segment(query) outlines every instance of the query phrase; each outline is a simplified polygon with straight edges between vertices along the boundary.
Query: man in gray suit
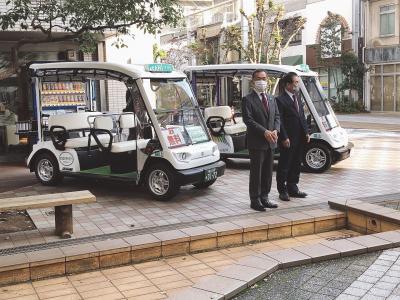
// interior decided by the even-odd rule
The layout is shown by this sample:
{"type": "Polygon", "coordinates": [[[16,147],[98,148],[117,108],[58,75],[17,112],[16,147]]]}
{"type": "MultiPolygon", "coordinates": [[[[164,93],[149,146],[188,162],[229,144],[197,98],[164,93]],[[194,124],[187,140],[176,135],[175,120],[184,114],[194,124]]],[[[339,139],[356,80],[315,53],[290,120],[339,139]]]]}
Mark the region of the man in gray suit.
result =
{"type": "Polygon", "coordinates": [[[249,191],[251,203],[250,207],[255,210],[260,211],[265,211],[265,208],[275,208],[278,206],[267,198],[271,188],[273,165],[273,158],[274,150],[277,146],[278,134],[280,127],[280,120],[278,108],[274,97],[265,93],[268,88],[268,78],[266,72],[262,70],[255,70],[252,76],[252,81],[253,91],[242,99],[242,110],[243,120],[247,127],[247,146],[249,150],[250,162],[250,174],[249,191]]]}

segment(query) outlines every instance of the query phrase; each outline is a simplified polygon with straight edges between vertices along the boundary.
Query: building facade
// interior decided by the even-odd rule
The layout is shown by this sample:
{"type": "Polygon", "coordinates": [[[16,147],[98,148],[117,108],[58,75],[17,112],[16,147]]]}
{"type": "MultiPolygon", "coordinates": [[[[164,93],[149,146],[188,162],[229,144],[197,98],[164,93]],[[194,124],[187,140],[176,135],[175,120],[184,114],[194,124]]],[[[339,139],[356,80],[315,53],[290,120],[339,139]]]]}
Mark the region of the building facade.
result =
{"type": "Polygon", "coordinates": [[[370,0],[364,2],[364,21],[365,39],[364,60],[368,70],[365,79],[365,88],[364,92],[366,108],[372,111],[400,112],[400,59],[399,4],[399,0],[370,0]]]}

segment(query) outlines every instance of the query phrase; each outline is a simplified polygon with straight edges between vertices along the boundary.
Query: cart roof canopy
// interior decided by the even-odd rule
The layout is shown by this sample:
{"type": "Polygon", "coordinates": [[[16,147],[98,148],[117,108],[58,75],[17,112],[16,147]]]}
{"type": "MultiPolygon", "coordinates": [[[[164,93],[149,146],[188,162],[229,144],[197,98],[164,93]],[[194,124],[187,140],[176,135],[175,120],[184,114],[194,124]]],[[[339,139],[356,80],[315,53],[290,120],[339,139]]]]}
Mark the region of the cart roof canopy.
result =
{"type": "Polygon", "coordinates": [[[285,65],[263,64],[221,64],[219,65],[212,65],[194,66],[186,67],[184,71],[192,71],[206,74],[209,73],[216,73],[220,74],[227,73],[235,73],[240,74],[251,73],[256,70],[259,69],[267,71],[267,73],[284,73],[294,72],[300,76],[318,76],[318,73],[309,70],[309,67],[306,65],[292,66],[285,65]]]}
{"type": "Polygon", "coordinates": [[[114,79],[122,81],[128,81],[130,77],[131,79],[145,78],[158,78],[162,79],[169,78],[186,78],[185,73],[174,71],[172,65],[154,64],[143,65],[123,64],[100,62],[56,62],[54,63],[35,63],[30,65],[31,76],[38,77],[46,77],[53,80],[55,76],[59,80],[80,80],[85,78],[103,78],[114,79]]]}

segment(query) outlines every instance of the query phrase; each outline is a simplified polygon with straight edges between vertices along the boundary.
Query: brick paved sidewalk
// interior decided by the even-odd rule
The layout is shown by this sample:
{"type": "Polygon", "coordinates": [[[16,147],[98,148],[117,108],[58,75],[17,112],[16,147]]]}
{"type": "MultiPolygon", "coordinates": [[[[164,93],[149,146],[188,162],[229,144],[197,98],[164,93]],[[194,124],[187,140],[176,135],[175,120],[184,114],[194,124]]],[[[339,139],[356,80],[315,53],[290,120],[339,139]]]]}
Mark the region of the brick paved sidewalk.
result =
{"type": "MultiPolygon", "coordinates": [[[[76,190],[89,189],[97,198],[97,204],[80,205],[74,206],[74,237],[77,238],[116,233],[125,231],[183,224],[192,224],[200,221],[207,222],[219,219],[236,217],[255,213],[249,208],[248,191],[248,161],[238,161],[233,163],[224,176],[219,179],[214,186],[207,190],[197,190],[190,186],[183,188],[180,194],[170,202],[160,202],[154,201],[141,189],[129,187],[119,184],[71,179],[66,180],[62,186],[56,187],[46,187],[39,184],[14,191],[0,194],[0,198],[76,190]]],[[[270,197],[279,203],[279,210],[292,209],[310,206],[326,205],[328,200],[343,198],[349,199],[395,193],[400,192],[400,176],[393,176],[400,169],[400,145],[395,137],[378,136],[365,138],[354,138],[355,150],[352,157],[332,167],[328,172],[321,174],[302,174],[301,183],[301,189],[309,193],[309,197],[305,199],[294,199],[288,203],[277,200],[278,196],[274,180],[270,197]],[[372,180],[366,184],[368,178],[372,180]]],[[[37,228],[36,230],[14,234],[0,234],[0,249],[45,243],[60,240],[53,234],[54,228],[54,216],[51,208],[41,210],[30,210],[29,213],[37,228]]]]}
{"type": "Polygon", "coordinates": [[[347,230],[340,230],[317,234],[253,244],[239,247],[223,249],[178,257],[161,259],[160,260],[73,275],[15,285],[0,287],[0,299],[15,300],[32,300],[45,299],[50,300],[73,299],[109,300],[118,299],[131,299],[140,300],[163,299],[176,294],[188,287],[199,282],[206,277],[223,271],[241,259],[250,255],[261,256],[266,253],[284,249],[316,244],[322,241],[360,235],[355,232],[347,230]]]}
{"type": "Polygon", "coordinates": [[[377,300],[386,299],[400,299],[400,248],[393,249],[384,251],[370,267],[347,288],[336,300],[357,300],[361,299],[364,300],[373,299],[377,300]]]}

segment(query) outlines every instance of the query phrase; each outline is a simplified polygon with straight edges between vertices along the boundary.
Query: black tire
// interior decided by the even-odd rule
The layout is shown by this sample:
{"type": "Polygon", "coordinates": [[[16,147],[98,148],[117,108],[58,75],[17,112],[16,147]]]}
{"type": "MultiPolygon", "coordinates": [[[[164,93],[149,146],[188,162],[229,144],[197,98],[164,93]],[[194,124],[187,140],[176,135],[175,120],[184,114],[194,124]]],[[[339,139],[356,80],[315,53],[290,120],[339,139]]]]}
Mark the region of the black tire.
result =
{"type": "Polygon", "coordinates": [[[202,182],[193,184],[193,186],[197,188],[198,189],[205,189],[212,185],[216,182],[216,179],[206,182],[202,182]]]}
{"type": "Polygon", "coordinates": [[[63,177],[60,172],[58,163],[54,156],[48,153],[42,153],[37,156],[35,160],[35,174],[38,180],[44,185],[53,186],[58,184],[62,181],[63,177]]]}
{"type": "Polygon", "coordinates": [[[177,176],[166,163],[157,163],[154,165],[149,167],[146,173],[145,182],[146,188],[153,198],[160,201],[168,201],[173,197],[179,192],[180,186],[177,180],[177,176]],[[160,184],[164,184],[164,186],[160,186],[160,184]],[[161,179],[165,182],[160,182],[161,179]]]}
{"type": "Polygon", "coordinates": [[[328,147],[324,144],[315,142],[311,142],[305,146],[304,150],[303,159],[303,164],[305,171],[313,173],[321,173],[327,170],[331,167],[332,163],[332,153],[328,147]]]}

